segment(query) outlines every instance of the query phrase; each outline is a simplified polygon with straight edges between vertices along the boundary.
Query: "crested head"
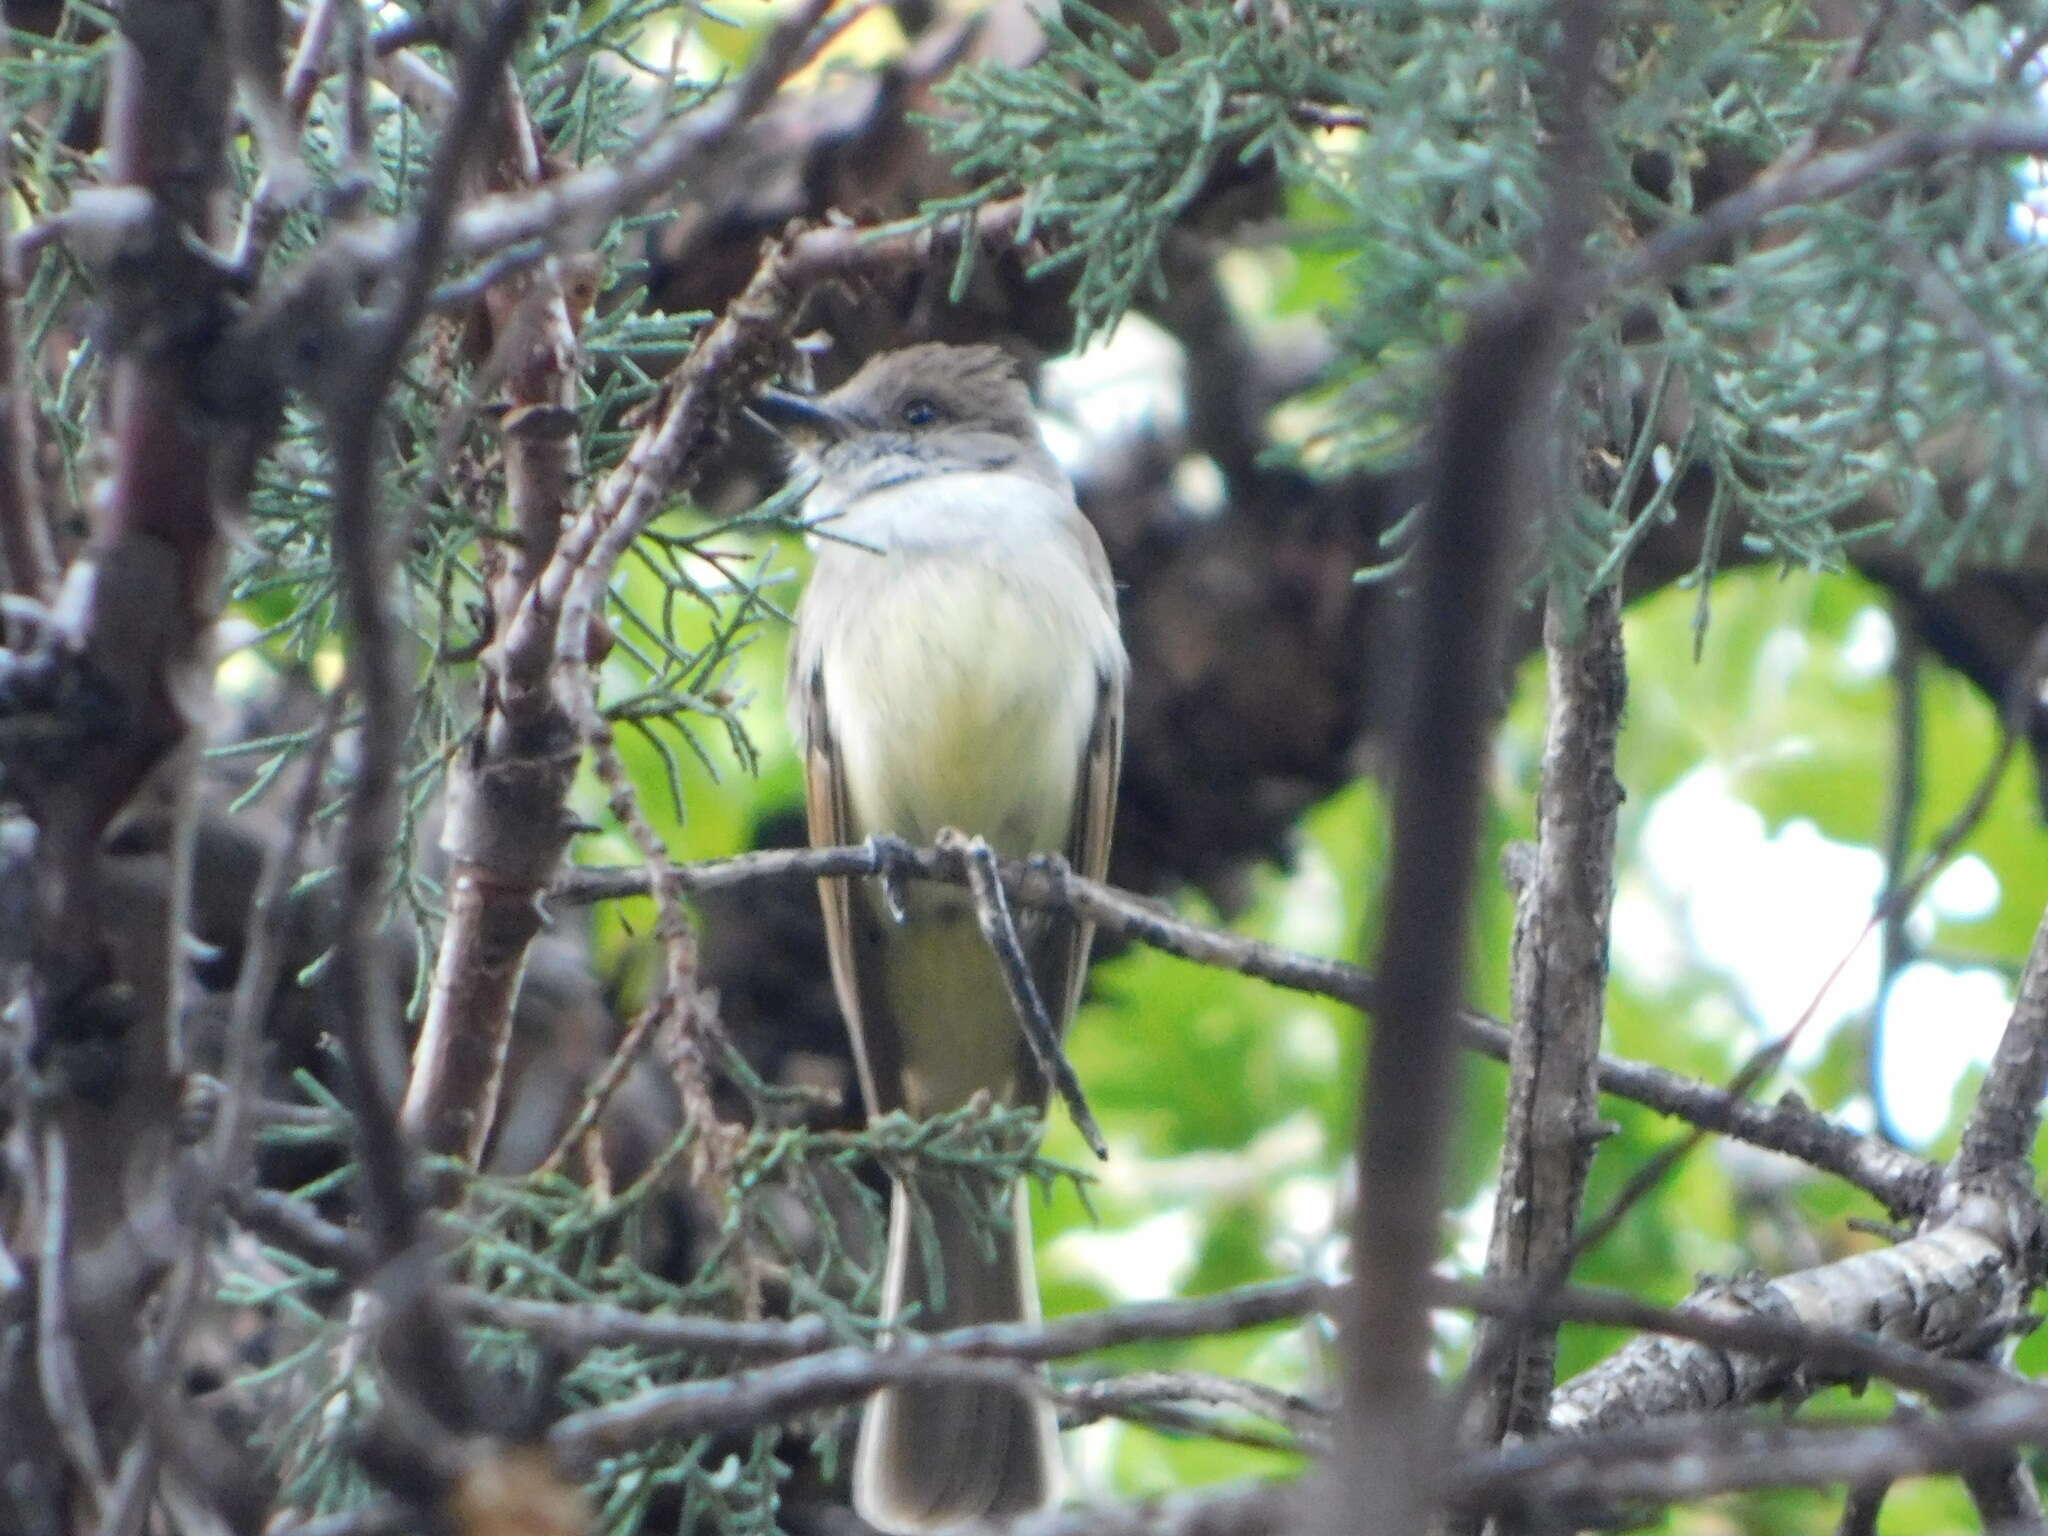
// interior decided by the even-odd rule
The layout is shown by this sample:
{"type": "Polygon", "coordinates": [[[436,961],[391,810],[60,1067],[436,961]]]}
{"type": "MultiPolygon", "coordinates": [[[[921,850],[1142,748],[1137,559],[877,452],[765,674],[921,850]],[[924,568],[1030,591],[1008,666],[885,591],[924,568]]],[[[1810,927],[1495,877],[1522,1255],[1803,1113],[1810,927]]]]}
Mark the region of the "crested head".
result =
{"type": "Polygon", "coordinates": [[[1042,442],[1027,390],[1012,359],[997,346],[925,343],[875,355],[842,385],[824,396],[808,399],[770,392],[755,407],[787,439],[798,461],[815,469],[836,502],[844,500],[921,475],[979,471],[1013,471],[1063,486],[1064,479],[1042,442]]]}
{"type": "Polygon", "coordinates": [[[926,343],[876,355],[840,387],[824,398],[824,405],[859,428],[875,432],[917,432],[938,434],[961,429],[991,431],[1034,442],[1039,436],[1028,393],[1010,356],[997,346],[926,343]]]}

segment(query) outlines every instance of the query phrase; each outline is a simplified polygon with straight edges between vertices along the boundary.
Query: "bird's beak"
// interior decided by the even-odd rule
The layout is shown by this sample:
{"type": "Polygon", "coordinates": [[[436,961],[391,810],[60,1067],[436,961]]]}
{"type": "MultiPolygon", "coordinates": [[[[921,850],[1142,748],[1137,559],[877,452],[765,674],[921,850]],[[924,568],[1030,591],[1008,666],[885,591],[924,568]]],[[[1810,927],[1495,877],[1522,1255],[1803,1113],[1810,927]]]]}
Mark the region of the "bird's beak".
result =
{"type": "Polygon", "coordinates": [[[845,423],[818,399],[770,387],[758,393],[751,403],[752,412],[778,434],[787,438],[827,441],[835,440],[845,435],[845,423]]]}

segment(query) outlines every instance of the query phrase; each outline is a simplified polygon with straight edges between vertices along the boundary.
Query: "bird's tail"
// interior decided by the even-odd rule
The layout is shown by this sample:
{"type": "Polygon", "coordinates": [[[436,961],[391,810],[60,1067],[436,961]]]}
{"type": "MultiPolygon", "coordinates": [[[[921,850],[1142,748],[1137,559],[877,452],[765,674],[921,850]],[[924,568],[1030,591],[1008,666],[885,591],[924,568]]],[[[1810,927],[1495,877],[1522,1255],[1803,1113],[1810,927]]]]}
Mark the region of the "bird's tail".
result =
{"type": "MultiPolygon", "coordinates": [[[[1061,1471],[1055,1415],[1046,1396],[1016,1387],[941,1382],[883,1389],[869,1401],[862,1420],[853,1471],[853,1500],[856,1513],[881,1531],[912,1536],[980,1519],[1018,1515],[1046,1507],[1060,1494],[1061,1471]]],[[[932,1286],[925,1251],[903,1187],[893,1190],[883,1299],[885,1319],[894,1319],[915,1302],[919,1332],[1039,1318],[1026,1192],[1021,1184],[1014,1191],[1012,1228],[994,1235],[994,1257],[986,1255],[965,1206],[949,1193],[934,1191],[928,1202],[944,1286],[932,1286]]]]}

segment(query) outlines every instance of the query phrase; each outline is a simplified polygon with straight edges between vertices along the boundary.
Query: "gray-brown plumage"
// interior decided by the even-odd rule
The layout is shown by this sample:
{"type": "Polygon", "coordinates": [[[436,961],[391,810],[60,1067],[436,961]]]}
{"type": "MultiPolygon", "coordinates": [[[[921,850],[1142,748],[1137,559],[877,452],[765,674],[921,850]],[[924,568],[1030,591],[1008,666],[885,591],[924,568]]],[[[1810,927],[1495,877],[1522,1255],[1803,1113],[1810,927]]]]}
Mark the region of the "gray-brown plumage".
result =
{"type": "MultiPolygon", "coordinates": [[[[831,530],[798,613],[788,693],[805,759],[810,838],[821,846],[890,833],[924,845],[946,827],[983,836],[1005,857],[1057,851],[1090,876],[1104,872],[1115,796],[1126,668],[1106,557],[1038,433],[1026,391],[999,350],[928,345],[878,356],[836,392],[816,400],[771,393],[759,406],[819,476],[806,510],[831,530]]],[[[1002,1101],[1044,1105],[1046,1095],[964,891],[914,886],[897,923],[877,890],[845,881],[821,882],[833,976],[871,1113],[940,1114],[985,1091],[1002,1101]]],[[[1059,1463],[1052,1411],[1040,1393],[952,1383],[890,1389],[869,1402],[854,1463],[855,1508],[884,1531],[918,1532],[1040,1508],[1058,1495],[1059,1463]]],[[[900,1186],[894,1194],[883,1307],[891,1319],[911,1309],[924,1330],[1037,1316],[1025,1193],[1013,1193],[1014,1227],[986,1254],[972,1213],[942,1187],[917,1191],[932,1212],[940,1274],[930,1273],[900,1186]]],[[[1040,990],[1063,1029],[1084,984],[1091,931],[1063,914],[1031,914],[1021,929],[1040,990]]]]}

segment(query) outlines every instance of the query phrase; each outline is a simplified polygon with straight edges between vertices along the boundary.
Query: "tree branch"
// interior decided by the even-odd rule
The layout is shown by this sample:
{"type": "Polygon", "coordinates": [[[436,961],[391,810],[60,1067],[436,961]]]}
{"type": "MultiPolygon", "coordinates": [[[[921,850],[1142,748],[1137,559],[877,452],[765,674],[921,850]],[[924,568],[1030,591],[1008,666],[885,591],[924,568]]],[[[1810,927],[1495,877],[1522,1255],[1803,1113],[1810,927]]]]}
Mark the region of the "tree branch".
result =
{"type": "MultiPolygon", "coordinates": [[[[1618,592],[1610,586],[1573,613],[1560,593],[1552,592],[1544,621],[1550,702],[1533,867],[1519,895],[1513,966],[1515,1029],[1510,1045],[1507,1120],[1487,1268],[1490,1279],[1562,1284],[1576,1255],[1573,1237],[1598,1130],[1597,1068],[1603,1023],[1617,818],[1622,796],[1614,759],[1626,692],[1618,592]]],[[[1483,1372],[1480,1430],[1491,1442],[1539,1432],[1547,1422],[1556,1358],[1555,1334],[1508,1321],[1482,1330],[1472,1371],[1483,1372]]]]}
{"type": "MultiPolygon", "coordinates": [[[[1596,1069],[1601,1090],[1708,1130],[1799,1159],[1872,1195],[1895,1216],[1918,1215],[1930,1207],[1940,1184],[1940,1168],[1879,1139],[1830,1119],[1789,1093],[1770,1105],[1758,1103],[1724,1088],[1644,1063],[1602,1056],[1596,1069]]],[[[1374,975],[1346,962],[1318,957],[1181,919],[1154,901],[1075,875],[1018,862],[1000,867],[1010,897],[1025,907],[1057,909],[1085,917],[1107,938],[1142,944],[1197,964],[1225,969],[1368,1011],[1378,1008],[1382,991],[1374,975]]],[[[737,889],[758,881],[809,882],[821,877],[870,877],[882,874],[886,861],[866,844],[834,848],[772,850],[668,867],[667,875],[682,896],[737,889]]],[[[647,894],[648,878],[643,870],[584,868],[565,873],[552,887],[550,901],[565,905],[647,894]]],[[[1515,1030],[1486,1014],[1460,1009],[1452,1026],[1465,1047],[1506,1062],[1515,1030]]],[[[958,858],[939,850],[915,850],[894,858],[915,878],[965,884],[966,872],[958,858]]]]}
{"type": "MultiPolygon", "coordinates": [[[[401,1112],[403,1126],[428,1150],[480,1164],[492,1126],[511,1036],[513,1012],[530,947],[542,926],[541,892],[555,873],[571,832],[566,804],[578,759],[573,725],[546,683],[549,650],[516,656],[493,644],[483,655],[484,692],[479,723],[450,768],[441,845],[450,857],[447,916],[401,1112]]],[[[558,259],[549,259],[506,279],[484,295],[511,404],[502,419],[506,492],[513,537],[488,584],[494,635],[507,631],[532,582],[549,561],[579,485],[582,463],[575,414],[581,354],[558,259]]],[[[482,182],[499,187],[537,185],[541,170],[533,129],[515,81],[508,75],[494,97],[494,136],[482,182]]]]}
{"type": "Polygon", "coordinates": [[[1985,1080],[1967,1120],[1954,1171],[1960,1178],[1985,1175],[2030,1159],[2039,1128],[2043,1094],[2048,1091],[2048,915],[2038,928],[2019,982],[2014,1010],[1994,1052],[1985,1080]]]}
{"type": "Polygon", "coordinates": [[[435,1305],[429,1262],[419,1248],[424,1226],[413,1151],[390,1102],[403,1077],[395,1060],[399,1035],[384,927],[386,872],[400,832],[398,790],[410,695],[398,673],[397,629],[390,607],[396,539],[377,502],[381,407],[423,311],[443,254],[465,167],[478,145],[500,74],[527,22],[528,0],[500,0],[462,57],[458,107],[435,149],[419,211],[410,227],[404,265],[386,275],[387,307],[355,330],[350,361],[324,399],[333,462],[332,539],[350,645],[351,677],[362,703],[359,756],[340,849],[341,924],[335,947],[331,1027],[341,1044],[351,1079],[359,1181],[388,1309],[387,1336],[404,1335],[404,1348],[384,1353],[398,1383],[448,1428],[467,1429],[469,1413],[459,1355],[435,1305]]]}

